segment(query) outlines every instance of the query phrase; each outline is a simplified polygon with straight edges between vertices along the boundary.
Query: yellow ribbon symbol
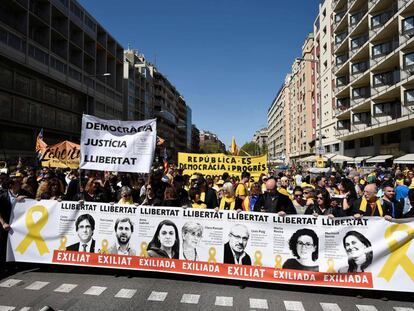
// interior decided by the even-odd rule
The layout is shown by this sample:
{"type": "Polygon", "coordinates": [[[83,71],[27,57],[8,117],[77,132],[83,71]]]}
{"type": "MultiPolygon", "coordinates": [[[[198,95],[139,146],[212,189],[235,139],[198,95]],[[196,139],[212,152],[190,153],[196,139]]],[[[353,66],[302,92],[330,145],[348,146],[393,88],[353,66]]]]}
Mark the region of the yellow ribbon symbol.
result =
{"type": "Polygon", "coordinates": [[[147,248],[148,244],[144,241],[143,243],[142,241],[140,248],[141,246],[141,251],[140,256],[143,257],[148,257],[147,248]]]}
{"type": "Polygon", "coordinates": [[[328,266],[327,272],[330,273],[334,273],[336,272],[334,268],[334,260],[332,258],[328,258],[327,262],[328,266]]]}
{"type": "Polygon", "coordinates": [[[28,233],[18,246],[17,245],[16,251],[22,254],[25,252],[32,242],[35,242],[40,255],[42,255],[49,252],[47,245],[41,235],[40,232],[46,224],[48,220],[48,211],[46,207],[38,205],[32,207],[27,211],[26,216],[26,226],[28,230],[28,233]],[[34,212],[39,212],[42,214],[38,221],[34,223],[33,214],[34,212]]]}
{"type": "Polygon", "coordinates": [[[215,257],[216,255],[216,249],[213,247],[212,246],[209,250],[209,255],[208,262],[211,263],[215,263],[217,262],[215,257]]]}
{"type": "Polygon", "coordinates": [[[262,254],[260,250],[257,250],[255,253],[255,261],[253,265],[256,266],[262,266],[262,261],[261,263],[262,258],[262,254]]]}
{"type": "Polygon", "coordinates": [[[414,229],[406,224],[395,224],[388,227],[385,232],[385,237],[387,241],[390,251],[390,255],[387,261],[378,275],[380,277],[390,281],[395,271],[399,265],[400,265],[414,282],[414,264],[407,255],[407,252],[410,246],[412,240],[414,236],[414,229]],[[402,231],[406,233],[407,237],[402,241],[398,241],[392,238],[392,233],[402,231]]]}
{"type": "Polygon", "coordinates": [[[276,255],[275,258],[275,269],[281,269],[282,267],[282,257],[280,255],[276,255]]]}
{"type": "Polygon", "coordinates": [[[59,250],[64,251],[66,250],[66,244],[67,240],[66,236],[62,236],[60,240],[60,243],[59,250]]]}
{"type": "Polygon", "coordinates": [[[104,241],[103,239],[101,243],[102,249],[100,251],[101,254],[108,254],[108,244],[109,246],[108,240],[104,239],[104,241]]]}

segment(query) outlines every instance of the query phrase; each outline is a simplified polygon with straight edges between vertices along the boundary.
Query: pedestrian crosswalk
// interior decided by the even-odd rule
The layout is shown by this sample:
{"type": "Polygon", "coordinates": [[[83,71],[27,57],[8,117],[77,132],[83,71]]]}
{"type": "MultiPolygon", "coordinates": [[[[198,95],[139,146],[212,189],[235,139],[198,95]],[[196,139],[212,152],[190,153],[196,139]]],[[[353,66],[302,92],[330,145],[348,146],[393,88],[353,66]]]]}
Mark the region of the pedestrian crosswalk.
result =
{"type": "MultiPolygon", "coordinates": [[[[154,290],[147,296],[146,300],[151,303],[162,303],[166,301],[167,297],[170,299],[178,299],[181,304],[188,304],[197,305],[200,301],[201,295],[193,293],[185,293],[173,296],[167,292],[154,290]]],[[[34,281],[22,288],[32,291],[49,290],[56,293],[63,294],[69,294],[80,285],[76,284],[63,283],[56,287],[56,283],[52,288],[52,283],[43,281],[34,281]]],[[[269,310],[273,309],[271,300],[255,297],[249,297],[247,301],[250,310],[269,310]]],[[[283,300],[284,310],[289,311],[299,311],[316,310],[304,305],[302,301],[294,300],[283,300]]],[[[234,308],[234,297],[230,296],[217,296],[211,302],[214,306],[221,307],[234,308]]],[[[83,290],[83,295],[88,296],[101,296],[108,288],[104,286],[93,285],[83,290]]],[[[127,288],[122,288],[115,293],[114,298],[123,299],[132,299],[137,293],[137,289],[127,288]]],[[[320,302],[320,311],[342,311],[341,306],[336,303],[320,302]]],[[[17,279],[7,279],[0,283],[0,288],[13,288],[25,283],[21,280],[17,279]]],[[[30,311],[32,307],[28,306],[18,307],[16,306],[0,305],[0,311],[30,311]]],[[[373,305],[356,304],[355,307],[357,311],[378,311],[377,307],[373,305]]],[[[414,307],[394,306],[392,311],[414,311],[414,307]]]]}

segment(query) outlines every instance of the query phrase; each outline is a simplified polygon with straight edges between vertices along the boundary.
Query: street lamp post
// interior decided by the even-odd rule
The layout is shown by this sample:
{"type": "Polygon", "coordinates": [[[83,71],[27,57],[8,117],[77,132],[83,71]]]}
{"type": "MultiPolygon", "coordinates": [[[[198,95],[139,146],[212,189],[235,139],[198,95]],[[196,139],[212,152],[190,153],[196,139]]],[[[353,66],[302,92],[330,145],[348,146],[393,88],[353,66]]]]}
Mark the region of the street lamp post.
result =
{"type": "MultiPolygon", "coordinates": [[[[90,114],[89,99],[89,80],[86,84],[87,88],[87,96],[86,109],[86,113],[90,114]]],[[[92,75],[88,75],[84,77],[88,78],[92,78],[100,76],[107,77],[107,76],[111,76],[111,73],[107,73],[92,75]]]]}
{"type": "Polygon", "coordinates": [[[323,150],[322,137],[322,103],[321,98],[322,100],[321,93],[322,89],[321,85],[320,64],[319,60],[315,59],[300,58],[296,58],[296,60],[301,61],[307,61],[315,64],[318,68],[319,75],[318,79],[319,99],[318,101],[319,119],[318,135],[319,145],[318,143],[319,148],[317,148],[316,155],[320,154],[321,156],[321,150],[323,150]]]}

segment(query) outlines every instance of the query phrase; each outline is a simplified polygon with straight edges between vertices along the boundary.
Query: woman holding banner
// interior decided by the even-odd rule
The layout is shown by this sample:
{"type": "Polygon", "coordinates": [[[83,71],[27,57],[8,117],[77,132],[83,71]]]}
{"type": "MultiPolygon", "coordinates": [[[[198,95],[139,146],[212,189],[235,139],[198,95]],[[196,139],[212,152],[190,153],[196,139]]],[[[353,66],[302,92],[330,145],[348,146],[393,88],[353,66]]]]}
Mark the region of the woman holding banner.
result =
{"type": "Polygon", "coordinates": [[[176,226],[171,220],[165,220],[160,222],[157,228],[153,238],[149,244],[147,248],[148,257],[179,259],[179,239],[178,230],[176,226]]]}
{"type": "Polygon", "coordinates": [[[222,210],[227,210],[242,211],[243,209],[243,205],[242,207],[243,202],[240,198],[236,198],[235,195],[233,184],[230,182],[226,182],[223,186],[223,196],[220,201],[219,209],[222,210]]]}

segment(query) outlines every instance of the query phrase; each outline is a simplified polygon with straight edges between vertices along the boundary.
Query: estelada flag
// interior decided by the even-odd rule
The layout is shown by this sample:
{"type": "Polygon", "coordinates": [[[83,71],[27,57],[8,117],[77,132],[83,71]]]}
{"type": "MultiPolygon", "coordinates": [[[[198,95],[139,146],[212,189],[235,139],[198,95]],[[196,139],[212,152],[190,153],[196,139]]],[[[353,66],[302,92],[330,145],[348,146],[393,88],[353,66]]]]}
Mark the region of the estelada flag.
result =
{"type": "Polygon", "coordinates": [[[233,135],[231,146],[230,151],[232,155],[237,156],[238,154],[238,148],[234,137],[233,135]]]}
{"type": "Polygon", "coordinates": [[[43,155],[45,152],[47,148],[47,144],[43,141],[43,129],[41,129],[37,137],[36,142],[36,152],[38,156],[39,160],[43,157],[43,155]]]}

